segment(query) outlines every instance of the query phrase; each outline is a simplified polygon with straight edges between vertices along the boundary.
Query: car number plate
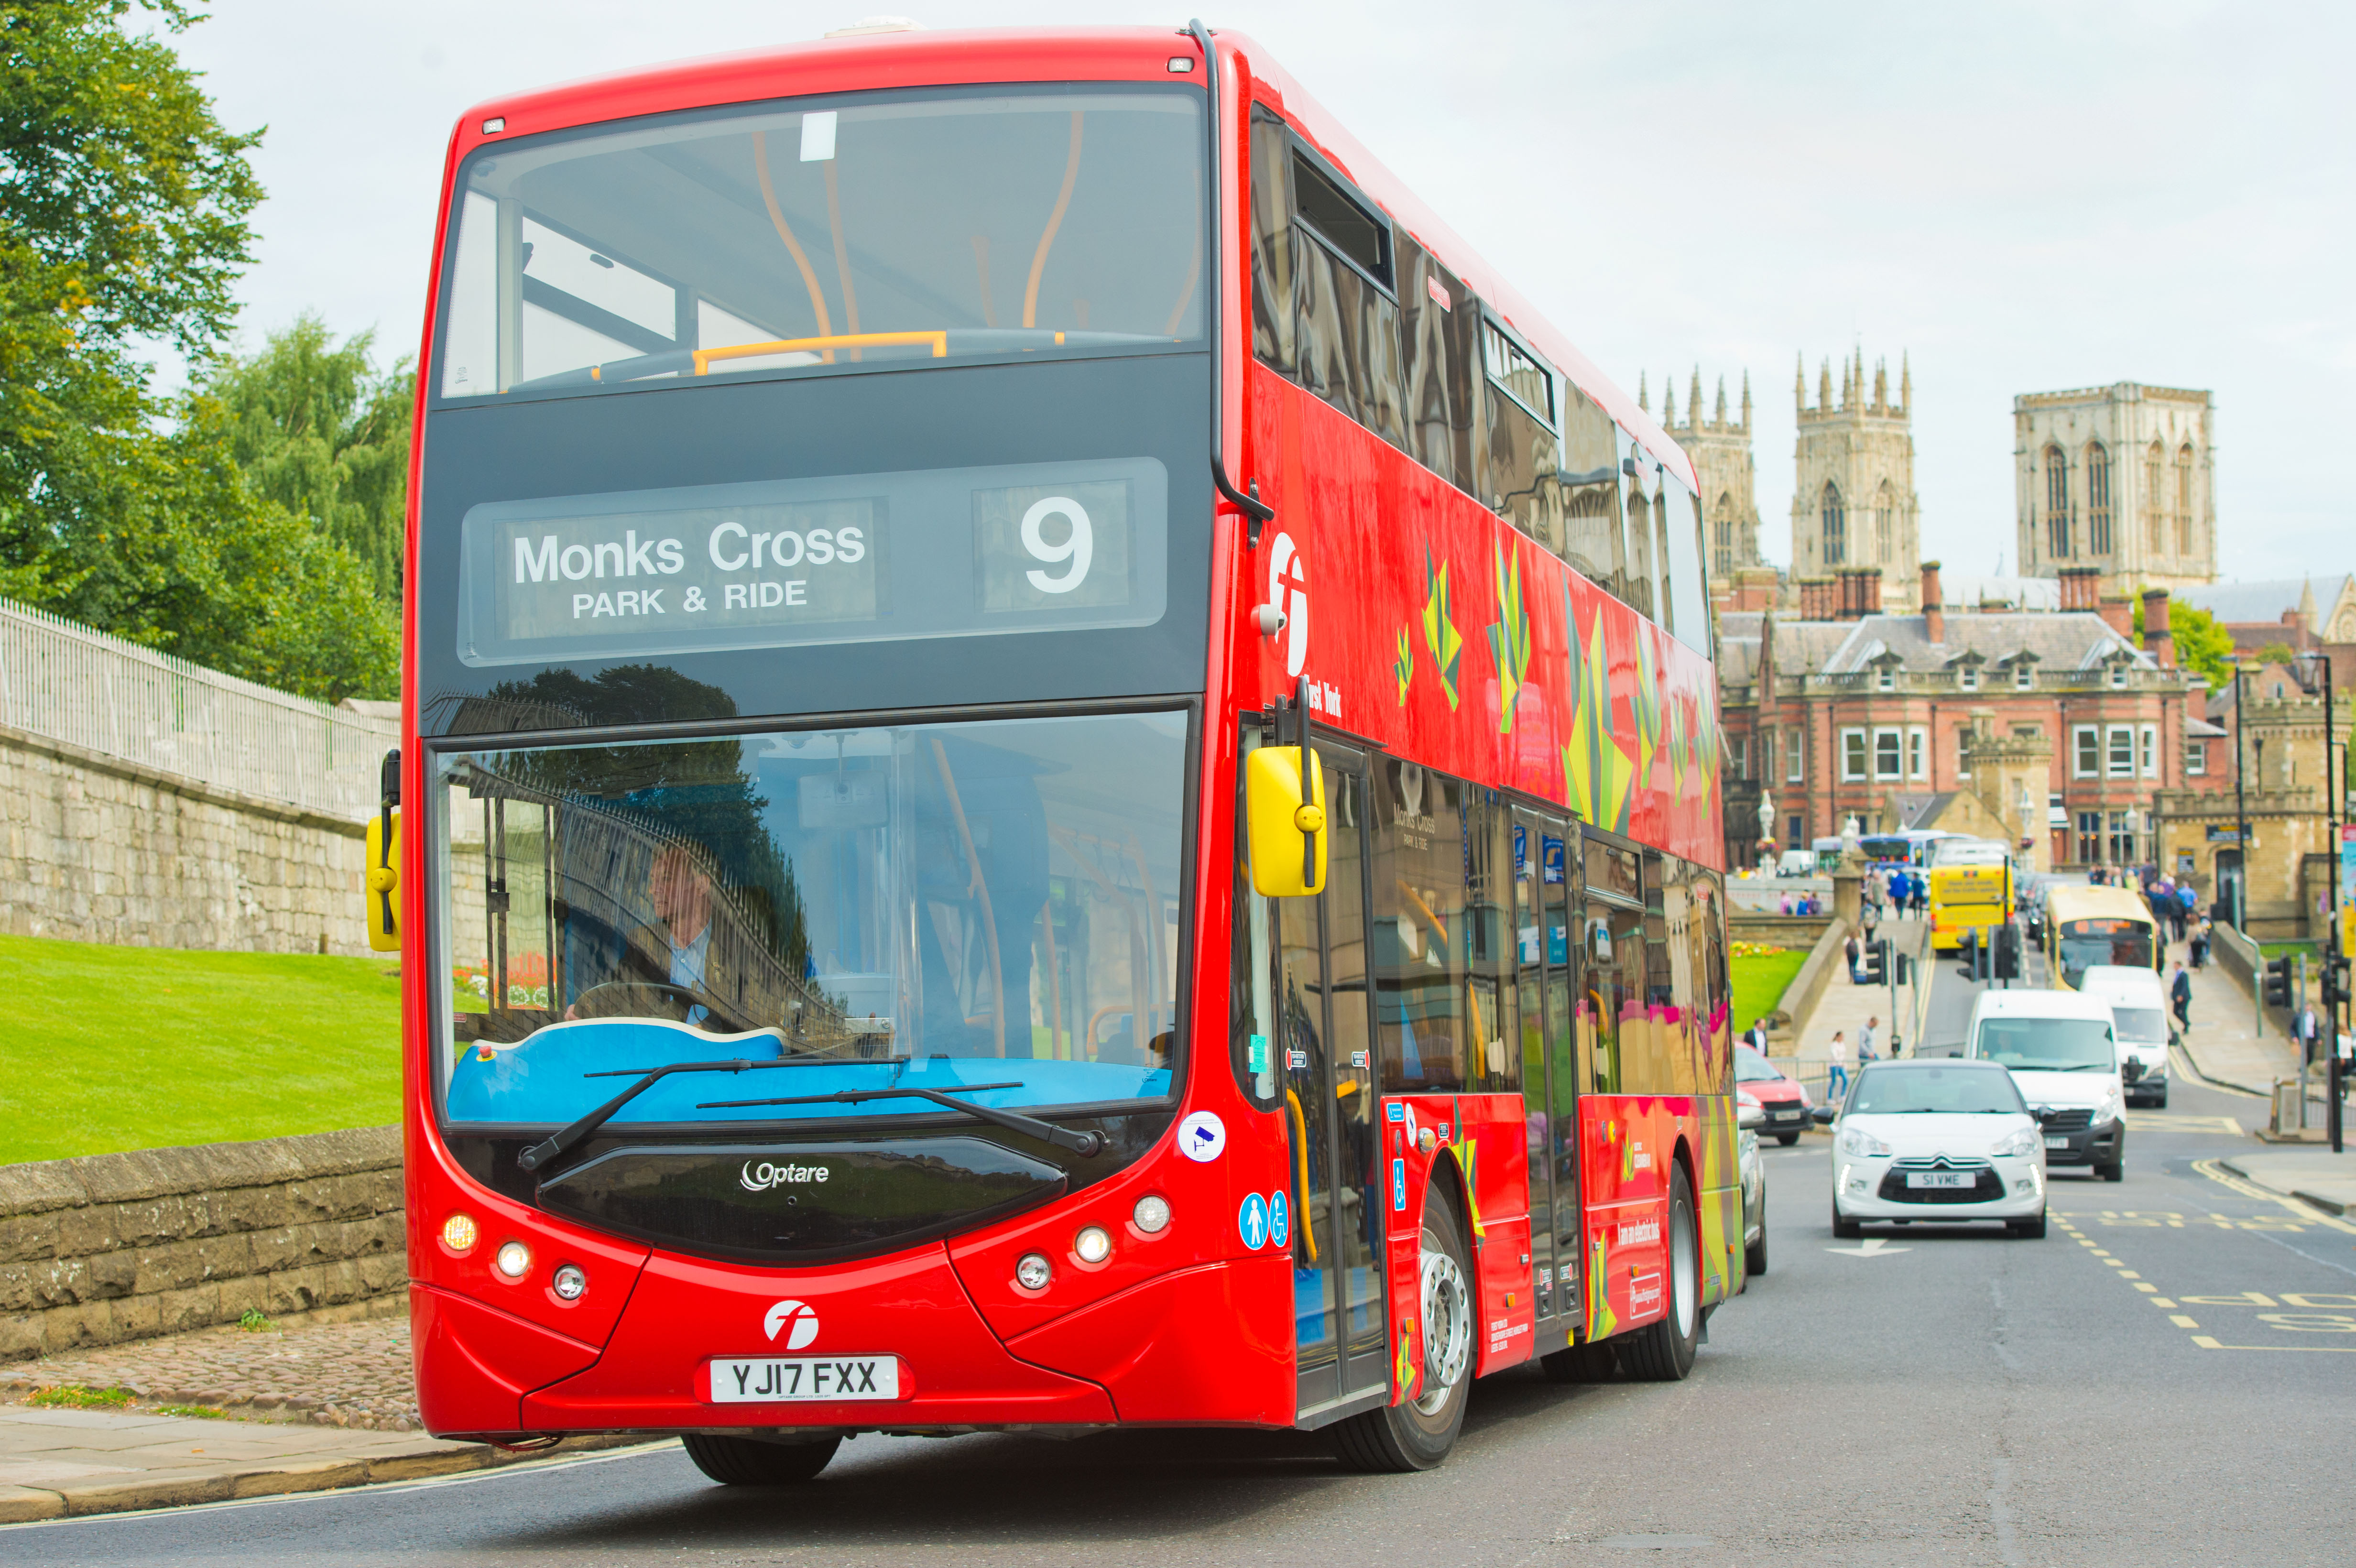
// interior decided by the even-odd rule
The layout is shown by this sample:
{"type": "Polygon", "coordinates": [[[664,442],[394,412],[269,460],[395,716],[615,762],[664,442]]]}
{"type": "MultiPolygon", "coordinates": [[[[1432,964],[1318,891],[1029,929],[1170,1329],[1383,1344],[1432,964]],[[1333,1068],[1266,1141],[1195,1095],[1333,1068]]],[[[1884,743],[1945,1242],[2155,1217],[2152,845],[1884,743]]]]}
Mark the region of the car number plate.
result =
{"type": "Polygon", "coordinates": [[[2070,1145],[2070,1139],[2067,1136],[2048,1135],[2045,1138],[2045,1147],[2049,1148],[2067,1148],[2070,1145]]]}
{"type": "Polygon", "coordinates": [[[1912,1172],[1906,1176],[1906,1185],[1911,1189],[1969,1189],[1976,1183],[1976,1174],[1971,1172],[1955,1171],[1952,1172],[1912,1172]]]}
{"type": "Polygon", "coordinates": [[[716,1359],[710,1363],[712,1403],[756,1403],[806,1401],[894,1400],[900,1396],[899,1360],[894,1356],[855,1355],[810,1357],[716,1359]]]}

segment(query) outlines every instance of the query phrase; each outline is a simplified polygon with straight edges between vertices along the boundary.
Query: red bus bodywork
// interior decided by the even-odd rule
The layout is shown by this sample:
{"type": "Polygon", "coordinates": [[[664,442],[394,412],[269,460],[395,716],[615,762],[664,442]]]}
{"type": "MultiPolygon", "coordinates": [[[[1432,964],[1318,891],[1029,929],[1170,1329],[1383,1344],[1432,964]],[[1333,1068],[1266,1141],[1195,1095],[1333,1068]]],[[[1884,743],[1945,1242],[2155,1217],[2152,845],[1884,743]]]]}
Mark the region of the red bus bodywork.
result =
{"type": "MultiPolygon", "coordinates": [[[[1236,1218],[1250,1196],[1290,1187],[1284,1115],[1255,1108],[1225,1065],[1237,838],[1237,723],[1311,682],[1323,722],[1477,784],[1615,824],[1631,838],[1722,869],[1711,665],[1575,572],[1489,509],[1252,359],[1248,251],[1247,126],[1253,103],[1276,111],[1690,488],[1693,469],[1678,448],[1246,37],[1219,35],[1215,344],[1226,471],[1276,508],[1254,549],[1241,510],[1219,504],[1204,718],[1187,1071],[1176,1115],[1214,1112],[1227,1131],[1223,1158],[1181,1158],[1172,1138],[1112,1179],[1015,1219],[878,1259],[789,1270],[712,1261],[603,1233],[500,1195],[458,1166],[437,1130],[430,1058],[436,976],[423,961],[405,965],[405,1151],[415,1361],[427,1429],[513,1442],[568,1431],[800,1428],[890,1431],[1149,1424],[1296,1425],[1292,1279],[1283,1249],[1245,1245],[1236,1218]],[[707,1403],[709,1358],[774,1351],[764,1316],[784,1297],[810,1303],[826,1325],[815,1350],[890,1351],[902,1360],[899,1400],[768,1407],[707,1403]],[[1465,650],[1454,701],[1426,669],[1401,681],[1398,635],[1424,613],[1433,560],[1451,567],[1465,650]],[[1308,596],[1306,662],[1288,669],[1286,638],[1262,635],[1254,610],[1299,590],[1308,596]],[[1526,668],[1504,676],[1483,630],[1521,617],[1526,668]],[[1033,1251],[1055,1260],[1056,1283],[1042,1293],[1017,1283],[1015,1260],[1033,1251]],[[1130,1217],[1145,1193],[1166,1196],[1177,1221],[1149,1236],[1130,1217]],[[530,1272],[509,1281],[491,1263],[509,1238],[530,1247],[530,1272]],[[1084,1262],[1072,1238],[1093,1223],[1116,1238],[1109,1258],[1084,1262]],[[482,1241],[460,1254],[442,1241],[446,1216],[473,1217],[482,1241]],[[559,1262],[584,1269],[591,1287],[568,1302],[550,1284],[559,1262]]],[[[1172,58],[1197,55],[1185,33],[1143,28],[863,37],[699,60],[492,100],[466,112],[450,140],[435,249],[437,282],[460,162],[483,143],[660,112],[827,91],[981,82],[1173,80],[1172,58]]],[[[1705,1305],[1739,1290],[1743,1264],[1729,1096],[1588,1095],[1580,1099],[1583,1339],[1639,1328],[1667,1313],[1665,1216],[1672,1168],[1684,1168],[1700,1211],[1705,1305]]],[[[1520,1093],[1388,1096],[1438,1139],[1397,1141],[1408,1189],[1387,1245],[1397,1403],[1417,1389],[1418,1216],[1427,1201],[1465,1205],[1480,1296],[1477,1376],[1531,1358],[1530,1179],[1520,1093]]],[[[403,798],[422,797],[413,592],[406,613],[403,798]]],[[[423,833],[402,844],[402,930],[425,931],[423,833]]],[[[416,583],[427,377],[421,376],[410,519],[410,582],[416,583]]],[[[433,364],[434,309],[420,364],[433,364]]]]}

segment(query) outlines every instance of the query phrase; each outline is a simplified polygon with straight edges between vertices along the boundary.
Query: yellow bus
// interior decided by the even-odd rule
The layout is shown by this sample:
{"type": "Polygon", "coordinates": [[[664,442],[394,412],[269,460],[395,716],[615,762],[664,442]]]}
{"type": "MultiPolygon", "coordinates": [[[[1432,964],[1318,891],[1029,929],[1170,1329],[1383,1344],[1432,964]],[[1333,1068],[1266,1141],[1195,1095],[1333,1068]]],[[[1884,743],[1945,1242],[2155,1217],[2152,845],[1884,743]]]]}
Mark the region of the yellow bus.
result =
{"type": "Polygon", "coordinates": [[[2053,984],[2075,990],[2086,969],[2099,965],[2162,969],[2167,946],[2149,907],[2139,894],[2119,886],[2052,885],[2047,895],[2046,944],[2049,971],[2053,984]]]}
{"type": "Polygon", "coordinates": [[[1962,948],[1967,932],[1978,931],[1983,944],[1992,939],[1987,933],[2008,922],[2012,914],[2012,883],[2009,864],[2000,857],[1964,863],[1934,863],[1925,874],[1933,949],[1937,952],[1962,948]]]}

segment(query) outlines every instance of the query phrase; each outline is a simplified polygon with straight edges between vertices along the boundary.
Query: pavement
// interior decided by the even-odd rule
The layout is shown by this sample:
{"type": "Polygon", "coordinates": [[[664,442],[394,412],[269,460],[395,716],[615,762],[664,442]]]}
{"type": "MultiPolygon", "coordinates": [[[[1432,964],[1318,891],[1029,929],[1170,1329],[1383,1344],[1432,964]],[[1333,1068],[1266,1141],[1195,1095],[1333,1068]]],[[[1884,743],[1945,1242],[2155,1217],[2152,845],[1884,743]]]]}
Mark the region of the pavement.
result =
{"type": "MultiPolygon", "coordinates": [[[[2192,975],[2193,989],[2190,1028],[2184,1031],[2178,1052],[2211,1084],[2270,1098],[2275,1079],[2297,1075],[2298,1057],[2295,1045],[2270,1021],[2262,1024],[2255,1019],[2252,995],[2227,969],[2213,964],[2192,975]]],[[[2168,975],[2172,983],[2175,961],[2186,955],[2185,944],[2171,944],[2168,975]]]]}
{"type": "MultiPolygon", "coordinates": [[[[250,1331],[228,1326],[0,1369],[0,1524],[328,1489],[477,1471],[525,1458],[480,1445],[434,1440],[420,1430],[410,1355],[409,1322],[404,1318],[250,1331]],[[115,1408],[80,1408],[59,1401],[119,1400],[115,1408]]],[[[562,1448],[573,1452],[644,1439],[569,1439],[562,1448]]]]}
{"type": "Polygon", "coordinates": [[[1906,952],[1914,962],[1915,984],[1893,988],[1851,983],[1845,968],[1837,970],[1823,988],[1808,1017],[1798,1020],[1794,1030],[1796,1065],[1789,1060],[1783,1064],[1821,1101],[1827,1078],[1827,1050],[1833,1032],[1842,1030],[1849,1045],[1848,1067],[1855,1072],[1857,1042],[1869,1017],[1880,1019],[1875,1031],[1878,1055],[1890,1056],[1893,1028],[1903,1040],[1905,1054],[1913,1054],[1921,1040],[1922,1004],[1927,1000],[1931,976],[1920,961],[1927,950],[1928,921],[1910,918],[1884,918],[1878,925],[1877,935],[1891,940],[1894,952],[1906,952]]]}

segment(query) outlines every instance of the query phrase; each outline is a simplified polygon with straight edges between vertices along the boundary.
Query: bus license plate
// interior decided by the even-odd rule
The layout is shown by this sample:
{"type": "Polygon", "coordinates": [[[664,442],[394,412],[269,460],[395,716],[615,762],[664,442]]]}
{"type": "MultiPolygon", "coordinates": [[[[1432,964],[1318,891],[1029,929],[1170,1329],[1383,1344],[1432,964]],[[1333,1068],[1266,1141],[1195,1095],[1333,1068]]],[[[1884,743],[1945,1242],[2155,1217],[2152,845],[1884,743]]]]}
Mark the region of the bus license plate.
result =
{"type": "Polygon", "coordinates": [[[712,1403],[755,1403],[804,1401],[894,1400],[899,1397],[899,1360],[894,1356],[858,1355],[813,1357],[716,1359],[710,1363],[712,1403]]]}
{"type": "Polygon", "coordinates": [[[1976,1173],[1957,1171],[1954,1172],[1914,1172],[1907,1174],[1906,1184],[1910,1189],[1969,1189],[1976,1183],[1976,1173]]]}

